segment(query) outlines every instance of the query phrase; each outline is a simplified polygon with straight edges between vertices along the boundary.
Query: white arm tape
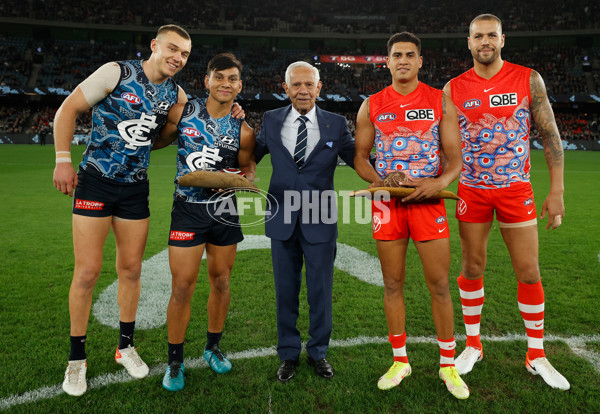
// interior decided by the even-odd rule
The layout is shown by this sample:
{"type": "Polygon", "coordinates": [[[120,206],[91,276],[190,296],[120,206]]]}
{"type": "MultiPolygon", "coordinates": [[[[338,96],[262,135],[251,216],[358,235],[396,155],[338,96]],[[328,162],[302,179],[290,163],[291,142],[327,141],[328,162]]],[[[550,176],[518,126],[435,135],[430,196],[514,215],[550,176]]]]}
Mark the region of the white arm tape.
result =
{"type": "Polygon", "coordinates": [[[88,104],[92,107],[99,102],[107,97],[110,92],[112,92],[119,82],[121,74],[121,67],[115,62],[110,62],[103,65],[82,82],[78,84],[88,104]]]}

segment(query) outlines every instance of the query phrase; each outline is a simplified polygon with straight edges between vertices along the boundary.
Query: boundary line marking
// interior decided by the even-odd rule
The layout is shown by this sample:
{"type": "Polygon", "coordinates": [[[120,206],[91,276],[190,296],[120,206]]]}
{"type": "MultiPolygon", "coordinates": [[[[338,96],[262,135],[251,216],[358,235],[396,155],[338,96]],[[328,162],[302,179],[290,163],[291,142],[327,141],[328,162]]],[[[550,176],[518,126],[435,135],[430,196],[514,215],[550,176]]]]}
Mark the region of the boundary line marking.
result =
{"type": "MultiPolygon", "coordinates": [[[[600,354],[585,348],[585,344],[589,342],[600,342],[600,335],[569,337],[564,337],[553,335],[547,335],[543,340],[551,342],[565,342],[574,354],[588,361],[599,375],[600,373],[600,354]]],[[[0,400],[0,410],[5,410],[15,406],[53,398],[61,394],[65,394],[62,388],[62,383],[51,386],[46,386],[17,395],[13,395],[0,400]]],[[[98,388],[116,383],[123,383],[135,381],[124,369],[114,373],[104,374],[88,379],[88,390],[98,388]]],[[[387,337],[374,337],[361,336],[353,338],[330,341],[330,348],[342,348],[360,345],[388,343],[387,337]]],[[[235,352],[228,355],[228,359],[237,360],[264,357],[277,356],[275,345],[267,348],[259,348],[235,352]]],[[[508,334],[504,336],[490,336],[482,335],[482,340],[492,342],[528,341],[526,335],[518,334],[508,334]]],[[[185,360],[186,369],[205,368],[209,367],[201,355],[200,357],[185,360]]],[[[437,339],[433,337],[416,336],[407,338],[407,344],[421,344],[426,343],[437,344],[437,339]]],[[[164,375],[167,363],[162,363],[150,368],[149,377],[164,375]]],[[[466,341],[466,335],[454,335],[457,341],[466,341]]]]}

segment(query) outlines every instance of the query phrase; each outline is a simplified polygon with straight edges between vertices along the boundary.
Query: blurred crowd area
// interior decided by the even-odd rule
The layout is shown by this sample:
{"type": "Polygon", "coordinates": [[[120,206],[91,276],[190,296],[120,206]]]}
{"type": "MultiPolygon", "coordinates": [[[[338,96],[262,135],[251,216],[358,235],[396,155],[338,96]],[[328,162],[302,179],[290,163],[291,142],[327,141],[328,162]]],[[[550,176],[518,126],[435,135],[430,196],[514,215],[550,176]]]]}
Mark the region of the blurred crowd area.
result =
{"type": "MultiPolygon", "coordinates": [[[[45,105],[26,105],[4,106],[0,105],[0,133],[8,134],[29,133],[52,133],[53,120],[57,107],[45,105]]],[[[570,141],[575,140],[596,141],[600,140],[600,114],[579,112],[571,113],[561,113],[555,115],[561,138],[570,141]]],[[[74,135],[88,135],[91,127],[91,111],[78,118],[74,135]]],[[[246,111],[246,121],[258,134],[261,124],[263,111],[246,111]]],[[[347,119],[349,128],[354,137],[355,130],[356,112],[338,112],[347,119]]],[[[533,125],[531,131],[531,139],[540,139],[539,133],[533,125]]]]}
{"type": "Polygon", "coordinates": [[[17,2],[3,2],[0,6],[0,16],[48,21],[137,26],[158,26],[170,23],[179,24],[191,30],[237,30],[251,32],[261,32],[380,33],[390,33],[407,30],[417,33],[444,33],[463,32],[473,17],[481,13],[492,13],[502,17],[506,31],[540,31],[592,29],[600,28],[600,21],[597,17],[600,10],[600,3],[596,0],[575,0],[568,2],[553,0],[506,0],[495,2],[476,0],[434,0],[418,2],[404,0],[363,2],[353,6],[346,0],[314,0],[298,3],[273,0],[231,0],[227,3],[195,2],[187,0],[171,0],[167,3],[159,0],[134,1],[114,0],[107,4],[103,2],[82,2],[74,0],[26,0],[17,2]]]}
{"type": "MultiPolygon", "coordinates": [[[[60,88],[70,91],[97,68],[108,61],[147,58],[149,54],[148,44],[142,52],[130,43],[109,41],[101,42],[78,40],[54,40],[34,41],[30,39],[0,36],[0,85],[16,88],[34,87],[43,88],[60,88]]],[[[290,49],[286,50],[238,48],[229,51],[235,54],[243,63],[244,93],[281,93],[283,77],[287,65],[298,60],[304,60],[314,63],[319,67],[324,87],[323,92],[339,94],[371,94],[389,85],[390,73],[384,65],[368,64],[348,64],[320,63],[316,51],[306,49],[290,49]]],[[[503,49],[502,56],[506,60],[533,68],[539,72],[545,80],[549,95],[566,94],[600,94],[600,53],[600,47],[551,46],[527,48],[515,48],[508,45],[503,49]],[[585,72],[583,64],[586,60],[590,64],[589,72],[585,72]]],[[[419,74],[420,80],[432,86],[440,88],[449,80],[472,66],[472,60],[465,41],[465,49],[455,50],[432,48],[422,48],[423,66],[419,74]]],[[[203,89],[207,63],[211,57],[225,50],[216,47],[205,46],[194,48],[186,67],[174,78],[187,91],[199,91],[203,89]]],[[[356,51],[327,50],[320,53],[353,55],[356,51]]],[[[374,55],[386,55],[384,40],[381,49],[374,55]]]]}
{"type": "MultiPolygon", "coordinates": [[[[423,66],[419,74],[419,80],[441,89],[447,81],[472,67],[472,60],[466,40],[470,20],[479,13],[494,13],[502,18],[507,41],[501,55],[508,61],[533,68],[542,75],[549,97],[600,96],[600,48],[596,38],[600,32],[600,2],[596,0],[576,0],[569,2],[532,0],[528,2],[509,0],[492,4],[477,0],[458,0],[415,2],[368,2],[349,9],[347,1],[335,0],[282,4],[273,0],[233,0],[226,5],[176,0],[168,1],[168,13],[163,2],[148,0],[144,2],[112,1],[110,5],[69,0],[26,0],[0,4],[0,16],[10,24],[57,28],[69,24],[97,25],[98,29],[89,29],[85,35],[59,36],[46,35],[16,36],[9,30],[0,30],[0,89],[7,95],[18,89],[30,91],[37,88],[58,95],[66,95],[97,68],[109,61],[147,58],[150,53],[148,40],[159,25],[172,23],[180,25],[193,32],[193,38],[205,39],[200,33],[214,33],[223,39],[230,32],[243,39],[218,46],[203,44],[195,39],[188,65],[174,78],[190,95],[203,95],[207,61],[216,54],[225,51],[234,53],[244,64],[242,93],[262,98],[257,94],[283,94],[282,83],[286,67],[297,59],[312,62],[319,68],[323,86],[321,94],[352,96],[357,109],[361,99],[390,85],[390,71],[382,64],[349,64],[321,63],[318,55],[386,55],[386,40],[361,42],[361,34],[387,34],[407,30],[423,35],[423,66]],[[141,36],[135,41],[107,40],[93,32],[110,29],[111,25],[145,28],[147,36],[141,36]],[[289,40],[287,47],[277,47],[276,39],[287,33],[299,33],[297,45],[311,44],[309,48],[293,48],[294,40],[289,40]],[[342,35],[340,42],[328,41],[327,32],[342,35]],[[322,37],[308,41],[305,33],[323,33],[322,37]],[[248,46],[248,39],[255,33],[259,36],[255,46],[248,46]],[[584,41],[573,40],[582,33],[584,41]],[[273,37],[256,32],[273,32],[273,37]]],[[[50,104],[15,104],[9,99],[0,99],[0,131],[6,133],[28,133],[51,129],[51,121],[60,102],[58,97],[50,104]]],[[[598,139],[598,114],[577,113],[557,113],[557,119],[562,136],[569,139],[598,139]]],[[[273,105],[256,102],[246,119],[256,130],[260,125],[262,109],[273,105]]],[[[91,118],[89,114],[79,118],[76,134],[88,134],[91,118]]],[[[353,130],[355,112],[344,112],[353,130]]]]}

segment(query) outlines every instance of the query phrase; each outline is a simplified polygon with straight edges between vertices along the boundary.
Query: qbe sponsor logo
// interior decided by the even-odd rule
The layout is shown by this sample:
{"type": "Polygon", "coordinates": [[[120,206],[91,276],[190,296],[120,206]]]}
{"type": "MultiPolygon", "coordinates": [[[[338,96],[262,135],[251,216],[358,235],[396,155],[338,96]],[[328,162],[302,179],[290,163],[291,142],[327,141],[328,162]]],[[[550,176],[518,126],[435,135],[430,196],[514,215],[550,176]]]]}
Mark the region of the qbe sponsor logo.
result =
{"type": "Polygon", "coordinates": [[[405,112],[405,120],[408,121],[426,120],[433,121],[434,119],[434,109],[413,109],[405,112]]]}
{"type": "Polygon", "coordinates": [[[490,107],[517,106],[517,93],[507,93],[505,94],[495,94],[489,96],[489,103],[490,107]]]}
{"type": "Polygon", "coordinates": [[[193,240],[195,233],[193,232],[176,231],[172,231],[171,230],[169,239],[175,241],[182,241],[193,240]]]}
{"type": "Polygon", "coordinates": [[[80,199],[76,199],[75,202],[75,209],[88,210],[102,210],[104,206],[104,203],[100,202],[85,200],[80,199]]]}
{"type": "Polygon", "coordinates": [[[141,101],[141,99],[136,95],[132,93],[128,92],[125,92],[121,94],[121,98],[122,98],[126,101],[133,104],[139,104],[141,101]]]}

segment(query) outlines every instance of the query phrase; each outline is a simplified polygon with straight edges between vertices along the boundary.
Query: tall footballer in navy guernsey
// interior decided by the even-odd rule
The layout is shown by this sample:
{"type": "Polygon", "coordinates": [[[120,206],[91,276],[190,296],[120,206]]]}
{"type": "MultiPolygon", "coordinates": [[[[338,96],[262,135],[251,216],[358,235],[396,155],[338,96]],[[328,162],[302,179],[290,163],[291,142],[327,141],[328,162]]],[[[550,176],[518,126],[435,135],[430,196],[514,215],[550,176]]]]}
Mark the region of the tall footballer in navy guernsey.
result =
{"type": "Polygon", "coordinates": [[[135,378],[144,378],[150,371],[136,351],[133,340],[136,315],[141,286],[141,264],[148,234],[149,216],[149,188],[147,172],[151,148],[160,128],[165,124],[169,108],[178,102],[185,103],[187,99],[184,92],[171,78],[184,67],[191,52],[191,40],[189,34],[179,26],[167,25],[160,28],[151,43],[152,53],[148,60],[111,62],[105,64],[75,88],[57,111],[54,122],[56,161],[54,184],[58,190],[73,197],[73,239],[75,266],[69,296],[71,350],[62,388],[68,395],[80,396],[87,390],[86,375],[87,368],[85,343],[93,290],[101,271],[104,244],[110,230],[114,233],[116,244],[116,268],[118,276],[118,301],[120,316],[120,340],[114,358],[135,378]],[[90,139],[78,172],[72,167],[70,151],[77,116],[91,109],[93,113],[90,139]]]}
{"type": "Polygon", "coordinates": [[[185,335],[191,314],[191,300],[196,284],[202,256],[206,250],[208,275],[210,290],[207,306],[208,316],[207,343],[203,351],[203,357],[211,368],[220,375],[231,371],[231,363],[220,350],[219,345],[230,301],[229,283],[236,254],[237,245],[243,238],[237,213],[231,211],[231,205],[235,210],[235,197],[210,189],[179,186],[177,178],[196,170],[218,171],[238,168],[250,181],[254,180],[255,170],[254,149],[256,140],[253,130],[242,120],[232,118],[231,111],[235,98],[242,89],[242,65],[233,54],[223,53],[214,57],[208,64],[205,86],[210,96],[205,100],[194,100],[184,104],[177,104],[169,111],[168,120],[153,148],[161,148],[178,138],[177,171],[169,240],[169,260],[172,277],[172,290],[167,312],[168,338],[168,363],[163,380],[163,387],[170,391],[181,391],[184,387],[183,347],[185,335]]]}
{"type": "Polygon", "coordinates": [[[118,84],[108,96],[93,107],[92,120],[92,129],[89,143],[80,166],[81,169],[96,175],[116,181],[128,183],[146,181],[151,148],[155,137],[161,126],[165,124],[168,111],[178,100],[179,87],[170,77],[161,84],[153,84],[144,73],[142,61],[123,61],[118,63],[121,74],[118,84]]]}

